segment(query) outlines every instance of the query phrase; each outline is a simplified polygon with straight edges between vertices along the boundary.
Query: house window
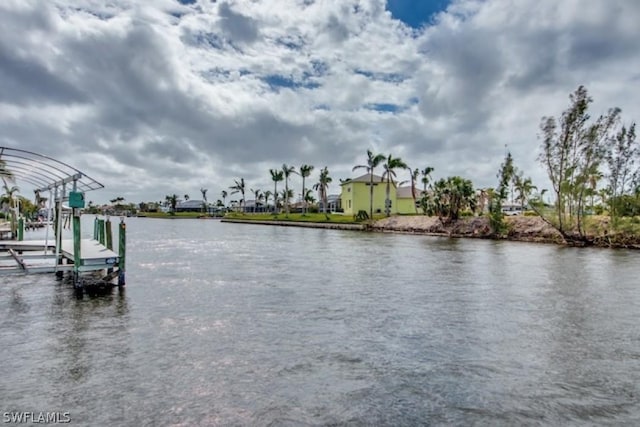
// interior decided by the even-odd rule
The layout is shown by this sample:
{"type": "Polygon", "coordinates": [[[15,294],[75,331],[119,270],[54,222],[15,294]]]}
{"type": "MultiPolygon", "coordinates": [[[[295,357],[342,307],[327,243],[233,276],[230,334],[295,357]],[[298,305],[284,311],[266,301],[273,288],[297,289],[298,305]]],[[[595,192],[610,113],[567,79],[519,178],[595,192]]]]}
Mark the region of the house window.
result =
{"type": "Polygon", "coordinates": [[[348,200],[348,207],[350,210],[351,206],[351,200],[348,200]]]}

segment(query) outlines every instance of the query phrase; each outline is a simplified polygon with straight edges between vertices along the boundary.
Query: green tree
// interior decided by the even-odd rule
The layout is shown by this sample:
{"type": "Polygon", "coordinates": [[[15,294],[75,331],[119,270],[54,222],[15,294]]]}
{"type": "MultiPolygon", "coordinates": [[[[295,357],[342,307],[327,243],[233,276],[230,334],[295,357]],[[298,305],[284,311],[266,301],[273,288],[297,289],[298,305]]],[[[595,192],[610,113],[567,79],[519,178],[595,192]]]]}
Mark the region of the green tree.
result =
{"type": "Polygon", "coordinates": [[[587,242],[584,228],[584,204],[589,183],[588,176],[597,172],[605,154],[604,143],[611,129],[618,120],[620,110],[616,108],[612,109],[605,115],[601,116],[593,123],[589,123],[588,107],[592,100],[585,87],[581,86],[570,96],[570,105],[557,121],[554,117],[543,117],[541,124],[542,136],[542,151],[538,158],[546,170],[551,182],[556,201],[554,220],[543,215],[540,216],[559,231],[565,240],[587,242]]]}
{"type": "Polygon", "coordinates": [[[226,207],[226,198],[228,195],[227,191],[223,190],[222,189],[221,195],[222,199],[223,207],[226,207]]]}
{"type": "Polygon", "coordinates": [[[271,178],[274,182],[274,193],[273,191],[274,199],[274,214],[277,210],[278,193],[277,186],[278,182],[282,181],[284,178],[283,172],[280,170],[274,169],[270,169],[271,178]]]}
{"type": "Polygon", "coordinates": [[[305,183],[305,179],[310,176],[310,175],[314,168],[314,167],[315,166],[303,164],[305,165],[300,166],[300,171],[299,173],[302,178],[302,194],[301,192],[303,199],[303,215],[305,215],[307,211],[306,190],[305,183]]]}
{"type": "Polygon", "coordinates": [[[433,186],[433,196],[435,208],[435,213],[443,224],[447,224],[459,219],[461,211],[468,208],[475,211],[476,201],[475,192],[471,181],[457,176],[437,180],[433,186]]]}
{"type": "Polygon", "coordinates": [[[420,204],[424,215],[426,215],[432,211],[431,207],[431,199],[428,193],[428,186],[431,181],[431,174],[435,168],[428,166],[423,169],[420,172],[422,176],[421,181],[423,185],[423,191],[422,189],[420,204]]]}
{"type": "Polygon", "coordinates": [[[171,194],[173,195],[167,195],[165,198],[165,199],[170,206],[171,210],[170,212],[173,214],[175,213],[177,204],[178,202],[178,196],[175,194],[171,194]]]}
{"type": "Polygon", "coordinates": [[[245,198],[245,183],[244,178],[240,178],[240,180],[234,180],[234,185],[229,187],[229,189],[234,190],[230,193],[233,194],[240,193],[241,195],[240,207],[243,213],[244,213],[245,198]]]}
{"type": "Polygon", "coordinates": [[[635,123],[627,129],[624,125],[609,141],[606,157],[606,161],[609,169],[608,184],[608,190],[611,200],[619,203],[610,203],[610,215],[615,225],[617,223],[617,219],[620,215],[619,209],[621,196],[632,193],[634,182],[640,171],[636,163],[640,163],[640,148],[636,140],[635,123]]]}
{"type": "Polygon", "coordinates": [[[269,190],[268,189],[265,193],[264,191],[265,210],[268,210],[269,202],[270,197],[271,199],[272,194],[273,193],[269,190]]]}
{"type": "Polygon", "coordinates": [[[320,170],[319,181],[312,187],[319,192],[319,199],[322,201],[324,214],[327,215],[327,197],[328,185],[332,182],[332,178],[329,176],[329,172],[327,166],[320,170]]]}
{"type": "Polygon", "coordinates": [[[374,155],[371,150],[367,150],[367,160],[366,164],[354,166],[352,171],[362,168],[366,170],[369,175],[370,206],[369,218],[373,218],[373,185],[374,187],[373,177],[375,168],[382,162],[385,160],[385,155],[381,154],[374,155]]]}
{"type": "Polygon", "coordinates": [[[532,181],[530,177],[525,178],[521,175],[515,175],[513,182],[516,193],[516,201],[520,202],[521,210],[524,211],[525,209],[525,205],[528,201],[531,194],[532,194],[533,190],[538,188],[532,183],[532,181]]]}
{"type": "Polygon", "coordinates": [[[289,200],[293,197],[293,193],[289,191],[288,182],[290,175],[296,173],[294,166],[289,166],[286,164],[282,164],[282,172],[284,177],[285,185],[285,190],[283,193],[284,197],[283,198],[285,206],[285,212],[288,217],[290,211],[290,207],[289,200]]]}
{"type": "Polygon", "coordinates": [[[407,164],[399,158],[394,158],[390,153],[383,164],[384,171],[382,176],[383,180],[386,180],[385,201],[385,213],[388,218],[391,213],[391,206],[392,202],[390,198],[390,186],[396,177],[395,169],[408,169],[407,164]]]}
{"type": "Polygon", "coordinates": [[[511,153],[508,152],[503,162],[497,175],[499,182],[497,188],[494,190],[489,199],[489,212],[490,224],[493,234],[500,234],[504,232],[506,228],[503,219],[502,202],[508,198],[509,190],[509,186],[513,179],[516,173],[516,171],[511,153]]]}

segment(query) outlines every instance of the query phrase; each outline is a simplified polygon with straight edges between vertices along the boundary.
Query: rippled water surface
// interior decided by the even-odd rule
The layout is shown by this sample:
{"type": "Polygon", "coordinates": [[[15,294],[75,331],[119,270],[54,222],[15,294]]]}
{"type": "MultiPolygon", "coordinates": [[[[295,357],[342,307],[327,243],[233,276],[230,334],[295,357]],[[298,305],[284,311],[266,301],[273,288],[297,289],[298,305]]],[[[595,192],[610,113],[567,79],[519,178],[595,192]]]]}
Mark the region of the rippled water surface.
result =
{"type": "Polygon", "coordinates": [[[0,278],[0,411],[68,411],[74,425],[459,425],[640,425],[640,266],[638,252],[563,248],[558,246],[471,240],[221,223],[217,221],[129,219],[127,291],[75,300],[71,285],[50,275],[0,278]]]}

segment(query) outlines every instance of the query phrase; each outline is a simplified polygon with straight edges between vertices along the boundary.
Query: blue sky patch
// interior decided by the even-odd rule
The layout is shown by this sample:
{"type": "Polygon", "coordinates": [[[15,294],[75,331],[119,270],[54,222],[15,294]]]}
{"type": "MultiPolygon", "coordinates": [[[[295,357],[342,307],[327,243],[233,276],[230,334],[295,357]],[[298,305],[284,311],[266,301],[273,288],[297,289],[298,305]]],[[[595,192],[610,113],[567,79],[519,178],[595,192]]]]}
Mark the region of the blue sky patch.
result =
{"type": "Polygon", "coordinates": [[[393,83],[400,83],[406,80],[409,77],[403,75],[399,73],[386,73],[376,72],[365,70],[357,69],[353,71],[357,74],[362,75],[370,79],[393,83]]]}
{"type": "Polygon", "coordinates": [[[303,81],[297,81],[290,77],[285,76],[281,75],[269,75],[261,79],[265,82],[270,86],[272,90],[277,90],[281,88],[290,88],[294,89],[299,88],[313,89],[320,86],[318,83],[307,80],[303,81]]]}
{"type": "Polygon", "coordinates": [[[402,111],[405,109],[401,106],[396,104],[386,103],[372,103],[364,105],[364,108],[370,110],[381,112],[397,113],[402,111]]]}
{"type": "Polygon", "coordinates": [[[387,10],[389,10],[394,18],[400,20],[410,27],[418,29],[430,22],[433,15],[446,9],[451,0],[387,0],[387,10]]]}

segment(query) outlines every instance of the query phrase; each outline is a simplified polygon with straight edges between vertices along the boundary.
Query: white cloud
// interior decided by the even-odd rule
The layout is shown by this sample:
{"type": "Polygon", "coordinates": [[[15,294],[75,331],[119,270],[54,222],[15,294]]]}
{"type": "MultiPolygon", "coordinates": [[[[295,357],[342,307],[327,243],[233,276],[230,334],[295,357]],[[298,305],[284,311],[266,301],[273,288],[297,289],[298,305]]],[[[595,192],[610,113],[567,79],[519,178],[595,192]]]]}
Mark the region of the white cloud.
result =
{"type": "Polygon", "coordinates": [[[200,1],[191,6],[168,0],[141,3],[123,0],[109,2],[58,0],[50,2],[10,1],[0,3],[0,144],[52,155],[83,170],[107,187],[89,198],[101,202],[122,194],[130,201],[159,200],[169,193],[198,195],[200,187],[209,188],[210,200],[242,176],[251,188],[272,188],[268,170],[282,164],[328,166],[334,178],[333,192],[338,192],[338,178],[346,178],[354,164],[362,163],[368,148],[404,158],[413,168],[435,165],[434,177],[459,174],[472,179],[477,186],[492,186],[507,143],[518,165],[538,183],[546,181],[536,159],[538,126],[542,115],[557,115],[568,105],[568,94],[583,83],[595,99],[593,116],[619,105],[627,122],[640,117],[637,101],[640,63],[639,39],[640,3],[619,0],[559,1],[553,0],[457,0],[422,30],[414,30],[393,19],[382,0],[324,1],[277,0],[261,1],[200,1]]]}

